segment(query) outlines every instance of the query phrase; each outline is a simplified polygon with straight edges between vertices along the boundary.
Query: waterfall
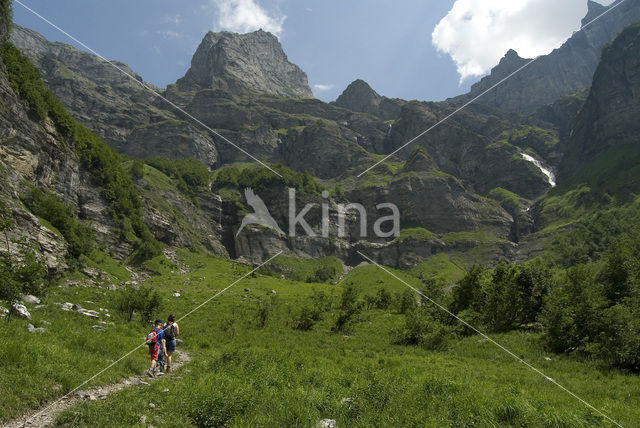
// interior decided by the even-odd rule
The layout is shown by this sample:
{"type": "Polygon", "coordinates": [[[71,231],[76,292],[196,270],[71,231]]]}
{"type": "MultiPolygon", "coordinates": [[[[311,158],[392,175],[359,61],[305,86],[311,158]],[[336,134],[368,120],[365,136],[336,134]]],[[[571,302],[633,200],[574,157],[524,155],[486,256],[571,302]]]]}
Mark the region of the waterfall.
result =
{"type": "Polygon", "coordinates": [[[555,176],[553,172],[549,169],[543,166],[543,165],[540,161],[529,155],[521,152],[521,156],[526,160],[532,163],[541,170],[540,171],[548,177],[548,181],[552,188],[556,186],[555,176]]]}

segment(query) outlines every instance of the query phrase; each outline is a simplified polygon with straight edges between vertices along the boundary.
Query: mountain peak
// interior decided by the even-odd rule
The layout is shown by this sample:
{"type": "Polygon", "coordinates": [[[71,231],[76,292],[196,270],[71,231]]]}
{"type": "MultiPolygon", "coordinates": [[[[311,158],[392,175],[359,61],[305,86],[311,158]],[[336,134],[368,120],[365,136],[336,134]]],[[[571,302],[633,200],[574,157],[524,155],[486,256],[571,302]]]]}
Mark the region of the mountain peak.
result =
{"type": "Polygon", "coordinates": [[[581,22],[581,26],[585,25],[605,12],[608,8],[592,0],[588,0],[587,3],[588,10],[587,13],[581,22]]]}
{"type": "Polygon", "coordinates": [[[364,112],[374,114],[377,110],[382,98],[377,92],[373,90],[369,84],[363,80],[357,79],[350,84],[336,100],[335,104],[340,107],[346,108],[353,111],[364,112]]]}
{"type": "Polygon", "coordinates": [[[289,61],[276,36],[261,29],[250,33],[240,34],[226,31],[220,32],[209,31],[204,37],[192,58],[191,67],[183,78],[179,79],[177,83],[180,88],[187,90],[195,90],[212,88],[229,90],[234,93],[252,91],[295,98],[309,98],[314,97],[309,87],[306,74],[296,65],[289,61]]]}

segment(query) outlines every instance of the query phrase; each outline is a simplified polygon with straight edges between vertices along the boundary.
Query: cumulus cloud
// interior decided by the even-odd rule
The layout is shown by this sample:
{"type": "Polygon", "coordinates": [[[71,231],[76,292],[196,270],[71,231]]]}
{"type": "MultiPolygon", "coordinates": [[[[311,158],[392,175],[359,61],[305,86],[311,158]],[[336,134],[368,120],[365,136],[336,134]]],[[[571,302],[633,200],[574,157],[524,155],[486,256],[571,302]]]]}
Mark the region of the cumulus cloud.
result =
{"type": "Polygon", "coordinates": [[[333,84],[315,84],[313,88],[319,91],[327,91],[333,89],[335,85],[333,84]]]}
{"type": "MultiPolygon", "coordinates": [[[[456,64],[461,81],[469,77],[481,76],[489,71],[510,48],[516,50],[521,57],[532,58],[549,52],[560,45],[580,27],[580,21],[587,11],[586,0],[456,0],[448,14],[437,24],[432,33],[432,42],[438,51],[449,55],[456,64]]],[[[603,0],[601,4],[609,4],[614,0],[603,0]]]]}
{"type": "Polygon", "coordinates": [[[260,29],[270,32],[278,36],[282,35],[283,26],[286,16],[277,12],[270,14],[254,0],[212,0],[218,10],[217,23],[217,27],[221,29],[242,33],[246,33],[260,29]]]}

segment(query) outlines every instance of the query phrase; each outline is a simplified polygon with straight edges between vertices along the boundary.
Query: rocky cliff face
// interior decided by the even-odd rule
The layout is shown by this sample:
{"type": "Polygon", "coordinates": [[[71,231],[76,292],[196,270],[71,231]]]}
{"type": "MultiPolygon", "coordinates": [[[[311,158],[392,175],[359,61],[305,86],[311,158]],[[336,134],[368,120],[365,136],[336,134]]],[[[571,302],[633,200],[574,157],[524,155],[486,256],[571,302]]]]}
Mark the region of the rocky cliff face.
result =
{"type": "Polygon", "coordinates": [[[297,66],[289,62],[277,38],[270,33],[260,30],[246,34],[239,34],[228,32],[208,32],[193,56],[190,68],[184,78],[178,80],[177,85],[181,90],[220,89],[235,93],[241,93],[247,90],[292,98],[312,98],[313,95],[308,85],[306,74],[297,66]]]}
{"type": "Polygon", "coordinates": [[[613,191],[624,189],[624,193],[628,193],[640,187],[640,183],[636,175],[640,158],[640,146],[638,137],[640,130],[640,23],[628,27],[610,44],[603,49],[602,60],[595,72],[592,85],[584,105],[577,117],[561,167],[561,179],[569,179],[573,176],[587,177],[586,171],[592,179],[602,179],[601,174],[607,174],[610,180],[614,177],[618,178],[618,188],[612,188],[613,191]]]}
{"type": "Polygon", "coordinates": [[[135,81],[94,55],[81,51],[62,43],[52,43],[34,31],[14,24],[10,41],[24,53],[38,68],[48,87],[80,123],[88,127],[120,152],[136,157],[160,156],[171,157],[193,157],[212,167],[218,161],[215,145],[210,137],[202,133],[189,123],[177,119],[176,112],[138,83],[144,80],[124,63],[114,61],[115,65],[128,74],[135,77],[135,81]]]}
{"type": "Polygon", "coordinates": [[[352,111],[366,113],[379,117],[384,120],[393,120],[399,115],[401,106],[406,102],[398,99],[391,99],[380,95],[371,88],[365,81],[358,79],[350,84],[336,100],[334,104],[339,107],[343,107],[352,111]]]}
{"type": "MultiPolygon", "coordinates": [[[[345,189],[346,201],[364,203],[371,218],[377,217],[375,205],[383,201],[396,204],[402,212],[402,227],[422,227],[440,235],[462,232],[491,236],[493,248],[486,254],[509,254],[509,239],[519,239],[528,229],[527,200],[536,198],[550,188],[546,176],[520,155],[524,151],[555,167],[554,141],[557,137],[554,127],[532,118],[507,115],[487,106],[474,105],[415,143],[427,151],[412,157],[410,148],[400,152],[383,165],[358,180],[355,176],[451,112],[451,103],[409,103],[380,96],[363,81],[354,81],[334,105],[308,98],[306,79],[299,69],[288,62],[276,38],[265,32],[247,34],[208,33],[197,51],[188,74],[162,93],[217,132],[263,161],[281,163],[297,171],[306,172],[325,181],[327,189],[337,185],[345,189]],[[524,197],[522,207],[509,211],[484,196],[498,186],[524,197]]],[[[17,28],[13,38],[38,66],[50,88],[76,116],[120,151],[135,157],[195,157],[212,169],[231,163],[253,161],[236,148],[203,130],[133,83],[113,74],[118,71],[96,58],[60,43],[51,43],[29,30],[17,28]]],[[[160,183],[151,171],[136,182],[142,197],[145,219],[154,235],[163,243],[173,246],[203,247],[221,253],[220,241],[231,255],[258,261],[274,248],[286,249],[305,258],[334,254],[346,261],[356,261],[356,248],[376,248],[381,258],[395,266],[419,261],[437,252],[469,251],[481,244],[477,240],[424,242],[425,250],[417,250],[419,240],[383,242],[373,236],[360,240],[357,219],[349,223],[347,238],[289,238],[250,227],[236,238],[235,233],[242,218],[237,203],[204,193],[197,195],[199,208],[183,197],[176,188],[160,183]]],[[[265,203],[285,220],[287,210],[280,197],[266,197],[265,203]]],[[[226,189],[241,195],[243,188],[226,189]]]]}
{"type": "MultiPolygon", "coordinates": [[[[504,110],[526,114],[532,113],[541,106],[551,103],[562,96],[576,91],[589,85],[599,61],[602,47],[611,40],[626,26],[640,18],[640,0],[626,0],[625,2],[581,31],[577,32],[560,47],[549,54],[540,57],[532,64],[479,99],[478,102],[504,110]]],[[[455,100],[460,101],[468,100],[480,94],[516,70],[528,61],[519,57],[515,51],[510,50],[490,74],[471,87],[470,93],[455,100]]],[[[585,25],[607,9],[596,2],[588,0],[588,13],[581,23],[585,25]]]]}

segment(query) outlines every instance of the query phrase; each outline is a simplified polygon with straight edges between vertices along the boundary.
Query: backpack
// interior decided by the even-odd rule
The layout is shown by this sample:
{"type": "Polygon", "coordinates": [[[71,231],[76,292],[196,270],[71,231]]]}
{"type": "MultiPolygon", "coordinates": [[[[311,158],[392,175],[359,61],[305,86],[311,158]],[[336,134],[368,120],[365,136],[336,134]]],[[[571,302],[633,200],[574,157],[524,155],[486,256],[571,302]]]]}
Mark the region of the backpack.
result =
{"type": "Polygon", "coordinates": [[[165,338],[167,342],[171,341],[176,338],[175,337],[175,328],[173,323],[172,323],[165,326],[164,329],[165,334],[165,338]]]}
{"type": "Polygon", "coordinates": [[[148,346],[152,346],[157,344],[158,340],[158,328],[153,328],[148,334],[147,336],[146,343],[148,346]]]}

